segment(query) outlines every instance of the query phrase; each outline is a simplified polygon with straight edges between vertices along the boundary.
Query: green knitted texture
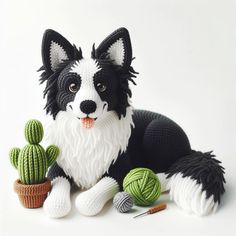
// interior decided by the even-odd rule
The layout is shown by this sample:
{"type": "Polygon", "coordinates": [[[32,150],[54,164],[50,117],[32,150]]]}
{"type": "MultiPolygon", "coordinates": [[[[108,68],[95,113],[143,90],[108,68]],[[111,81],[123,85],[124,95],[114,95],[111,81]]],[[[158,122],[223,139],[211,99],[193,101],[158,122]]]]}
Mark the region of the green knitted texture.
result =
{"type": "Polygon", "coordinates": [[[136,168],[132,170],[126,175],[126,176],[123,182],[123,187],[124,191],[129,193],[134,199],[134,201],[136,205],[145,206],[149,206],[153,204],[159,197],[161,193],[161,185],[159,180],[156,174],[151,170],[147,168],[136,168]]]}
{"type": "Polygon", "coordinates": [[[29,144],[21,149],[17,148],[12,148],[9,153],[11,164],[18,170],[20,179],[22,183],[26,185],[43,183],[46,178],[46,173],[48,169],[56,160],[59,154],[59,149],[56,145],[51,145],[45,150],[39,143],[43,138],[43,127],[40,121],[36,120],[29,120],[25,126],[25,137],[29,144]]]}

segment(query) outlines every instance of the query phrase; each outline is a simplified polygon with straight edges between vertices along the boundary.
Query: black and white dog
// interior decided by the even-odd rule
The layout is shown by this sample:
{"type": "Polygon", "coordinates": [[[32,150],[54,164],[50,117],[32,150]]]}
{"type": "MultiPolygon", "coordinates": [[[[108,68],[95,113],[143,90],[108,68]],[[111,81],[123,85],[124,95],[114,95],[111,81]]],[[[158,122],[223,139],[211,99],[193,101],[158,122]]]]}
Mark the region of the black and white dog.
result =
{"type": "Polygon", "coordinates": [[[87,215],[94,215],[100,212],[106,202],[114,196],[117,192],[122,190],[122,183],[125,176],[130,170],[136,167],[146,167],[152,169],[159,176],[162,186],[162,191],[169,190],[170,196],[181,208],[199,215],[205,215],[215,211],[224,191],[224,171],[212,154],[192,151],[187,136],[178,125],[168,118],[159,114],[147,111],[133,109],[130,103],[131,93],[129,82],[135,83],[134,78],[136,73],[131,66],[132,58],[132,49],[128,29],[120,28],[107,37],[96,49],[93,45],[92,53],[90,58],[83,58],[81,49],[69,43],[63,36],[52,30],[47,30],[44,35],[42,45],[42,58],[43,62],[41,82],[47,82],[44,94],[47,98],[46,111],[53,116],[53,121],[47,132],[50,142],[59,146],[61,152],[56,164],[49,170],[48,177],[52,180],[53,188],[44,205],[45,212],[51,217],[62,217],[68,214],[71,208],[70,191],[72,182],[76,183],[81,189],[86,189],[76,197],[76,205],[80,213],[87,215]]]}

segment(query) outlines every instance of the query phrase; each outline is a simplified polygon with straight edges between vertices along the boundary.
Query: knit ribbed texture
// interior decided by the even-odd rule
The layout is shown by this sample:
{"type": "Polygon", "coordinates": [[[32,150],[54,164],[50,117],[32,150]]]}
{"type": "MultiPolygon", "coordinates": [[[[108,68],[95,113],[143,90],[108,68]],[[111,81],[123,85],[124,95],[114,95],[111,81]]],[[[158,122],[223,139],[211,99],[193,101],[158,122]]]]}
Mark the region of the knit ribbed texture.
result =
{"type": "Polygon", "coordinates": [[[13,167],[15,167],[17,170],[18,164],[18,159],[20,151],[20,148],[12,148],[9,153],[10,159],[10,161],[13,167]]]}
{"type": "Polygon", "coordinates": [[[136,205],[147,206],[153,204],[157,199],[160,195],[161,191],[161,186],[160,182],[158,178],[154,172],[147,168],[135,168],[128,173],[124,180],[123,185],[124,190],[132,195],[134,199],[134,201],[136,205]]]}
{"type": "Polygon", "coordinates": [[[43,137],[43,128],[41,122],[35,120],[31,120],[26,123],[25,129],[25,135],[26,139],[29,143],[21,151],[19,148],[15,148],[11,149],[9,154],[10,156],[10,160],[13,166],[18,169],[20,179],[22,183],[27,185],[43,183],[45,180],[46,173],[49,166],[54,163],[56,159],[59,154],[59,150],[56,146],[52,145],[47,148],[46,153],[43,148],[39,143],[43,137]]]}
{"type": "Polygon", "coordinates": [[[59,154],[59,149],[58,147],[54,145],[50,145],[46,150],[47,161],[48,166],[51,166],[55,161],[59,154]]]}
{"type": "Polygon", "coordinates": [[[114,197],[114,196],[119,190],[119,186],[117,182],[112,178],[108,177],[104,177],[93,187],[90,189],[80,194],[79,195],[76,199],[76,206],[79,212],[84,215],[88,216],[92,216],[97,214],[100,212],[107,201],[114,197]]]}
{"type": "Polygon", "coordinates": [[[128,212],[133,206],[134,202],[132,196],[126,192],[120,192],[116,194],[113,200],[113,204],[114,206],[117,210],[118,211],[122,213],[128,212]]]}
{"type": "Polygon", "coordinates": [[[14,184],[14,189],[17,194],[18,194],[20,202],[21,202],[24,207],[29,208],[37,208],[42,207],[43,203],[47,196],[47,194],[51,189],[51,182],[48,180],[41,184],[30,185],[26,185],[22,184],[20,180],[16,180],[14,184]]]}
{"type": "Polygon", "coordinates": [[[25,128],[25,137],[28,142],[32,144],[37,144],[42,141],[43,135],[43,127],[41,122],[37,120],[30,120],[26,123],[25,128]]]}
{"type": "Polygon", "coordinates": [[[54,218],[58,218],[66,216],[70,211],[71,207],[70,192],[71,186],[69,182],[66,178],[60,177],[56,178],[52,181],[52,190],[45,202],[43,206],[44,210],[49,217],[54,218]]]}
{"type": "Polygon", "coordinates": [[[40,145],[34,144],[29,144],[22,149],[19,156],[18,163],[18,169],[21,181],[25,184],[29,185],[32,184],[36,184],[44,182],[47,170],[47,160],[46,155],[44,150],[40,145]]]}

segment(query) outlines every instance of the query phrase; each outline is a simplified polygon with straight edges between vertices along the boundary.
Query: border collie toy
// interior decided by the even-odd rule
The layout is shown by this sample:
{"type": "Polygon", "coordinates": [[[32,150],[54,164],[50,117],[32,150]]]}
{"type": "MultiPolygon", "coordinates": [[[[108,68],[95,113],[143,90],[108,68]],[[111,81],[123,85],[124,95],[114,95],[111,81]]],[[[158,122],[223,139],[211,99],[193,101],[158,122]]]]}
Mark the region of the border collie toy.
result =
{"type": "Polygon", "coordinates": [[[46,112],[53,116],[53,121],[49,128],[48,133],[50,142],[60,147],[61,152],[56,164],[49,170],[48,176],[52,181],[53,189],[43,205],[46,212],[50,217],[62,217],[68,214],[71,208],[70,191],[72,182],[85,190],[76,197],[76,207],[83,215],[95,215],[99,213],[106,202],[122,189],[122,183],[125,176],[131,169],[138,167],[148,167],[158,174],[162,184],[162,191],[169,190],[171,199],[175,201],[177,205],[186,210],[201,215],[205,215],[215,211],[220,201],[220,197],[224,192],[224,173],[223,168],[210,152],[206,153],[192,151],[187,137],[183,130],[174,122],[165,116],[148,111],[133,109],[130,105],[131,91],[129,87],[129,82],[133,82],[136,73],[131,66],[132,58],[132,49],[128,29],[120,28],[107,37],[96,49],[93,45],[92,53],[90,58],[83,58],[81,49],[71,44],[60,34],[52,30],[46,30],[43,38],[42,47],[43,72],[41,76],[41,82],[47,81],[46,88],[43,94],[47,97],[46,112]]]}

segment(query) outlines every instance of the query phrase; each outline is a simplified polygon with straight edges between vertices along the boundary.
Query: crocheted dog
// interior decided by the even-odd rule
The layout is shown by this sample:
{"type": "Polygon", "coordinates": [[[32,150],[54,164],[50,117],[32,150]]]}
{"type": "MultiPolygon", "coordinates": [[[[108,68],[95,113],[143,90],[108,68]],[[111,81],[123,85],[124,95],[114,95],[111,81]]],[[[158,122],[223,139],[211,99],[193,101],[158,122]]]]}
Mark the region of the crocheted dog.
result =
{"type": "Polygon", "coordinates": [[[47,81],[44,95],[47,99],[46,112],[53,116],[53,121],[48,130],[49,140],[60,148],[60,154],[55,165],[49,171],[48,176],[52,181],[53,189],[43,205],[46,212],[50,217],[62,217],[68,214],[71,208],[70,191],[72,182],[76,183],[80,188],[86,190],[78,195],[76,199],[76,207],[83,215],[96,215],[101,211],[105,203],[121,190],[124,177],[132,169],[136,167],[146,167],[152,169],[159,176],[162,186],[162,191],[170,190],[170,196],[181,208],[199,215],[205,215],[215,211],[220,201],[220,198],[224,191],[224,173],[223,168],[210,152],[206,153],[193,151],[185,133],[177,124],[165,116],[148,111],[133,109],[130,105],[131,91],[129,87],[129,82],[134,82],[136,71],[131,67],[132,57],[132,51],[130,37],[126,28],[120,28],[107,37],[96,49],[93,45],[92,53],[90,58],[83,58],[81,49],[71,44],[60,34],[52,30],[46,30],[42,44],[42,56],[43,64],[42,69],[41,82],[47,81]]]}

